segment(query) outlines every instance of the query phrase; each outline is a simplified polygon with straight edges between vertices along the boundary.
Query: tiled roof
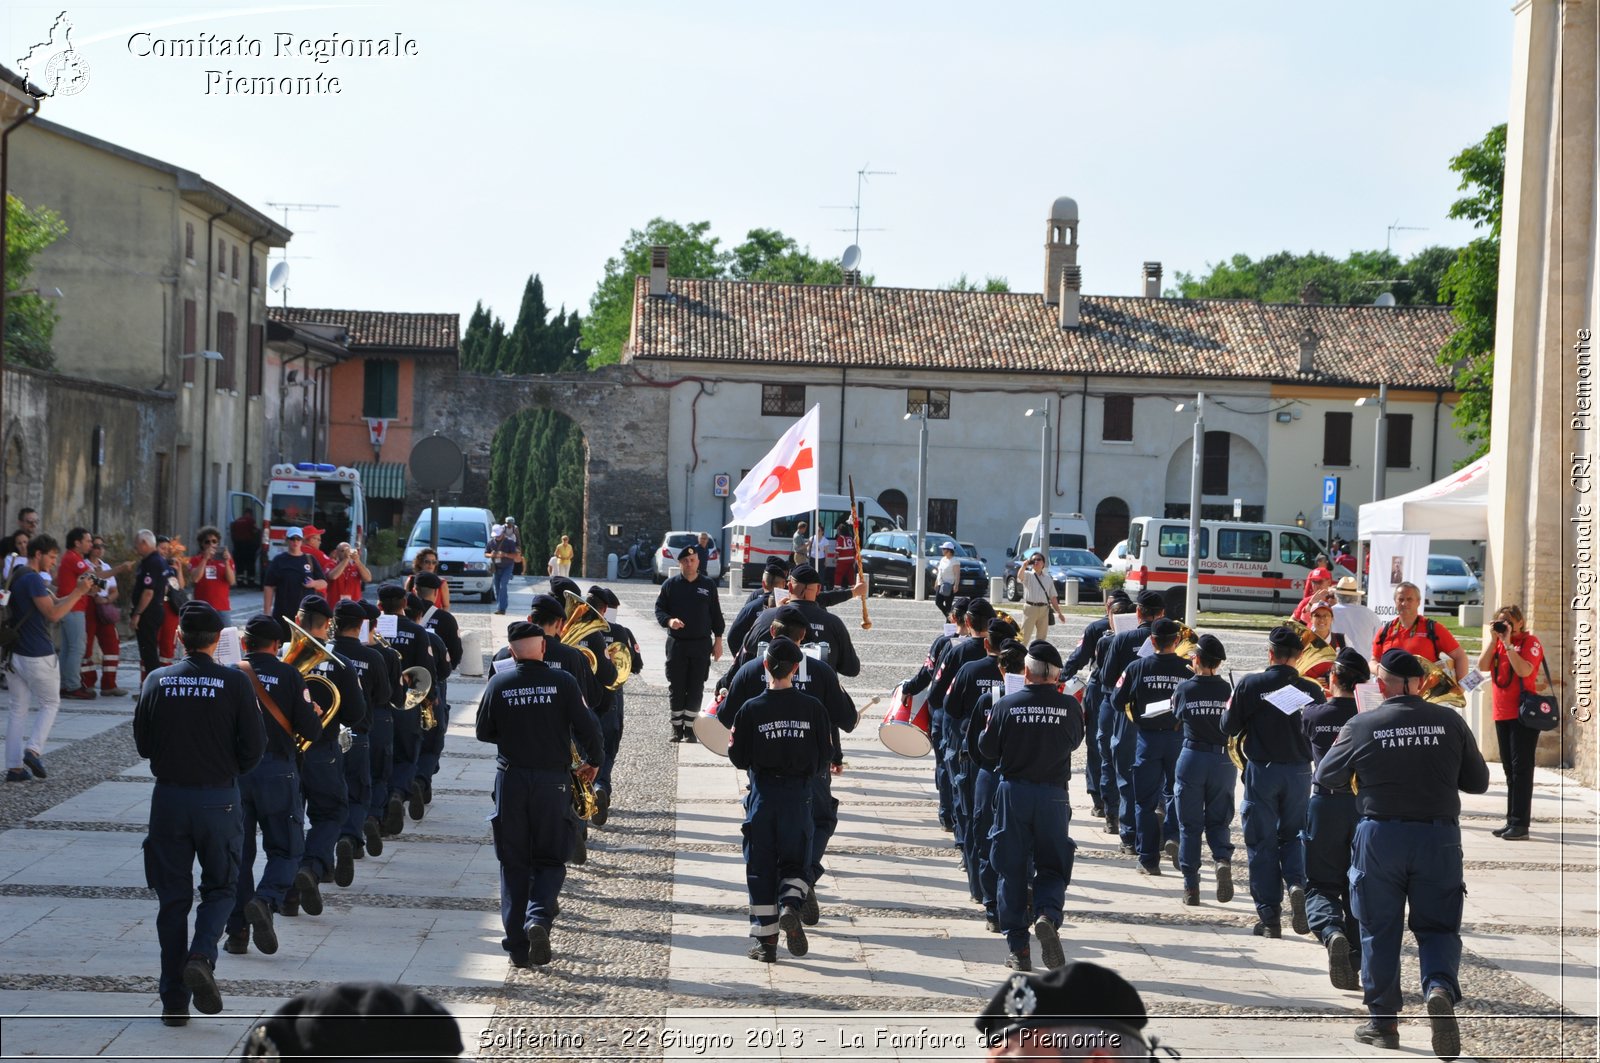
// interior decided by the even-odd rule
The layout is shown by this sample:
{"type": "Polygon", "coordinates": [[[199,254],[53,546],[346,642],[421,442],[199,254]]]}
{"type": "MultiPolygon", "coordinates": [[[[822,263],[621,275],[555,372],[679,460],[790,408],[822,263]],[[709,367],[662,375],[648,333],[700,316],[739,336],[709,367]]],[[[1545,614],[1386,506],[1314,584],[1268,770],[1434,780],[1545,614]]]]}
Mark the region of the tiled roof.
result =
{"type": "Polygon", "coordinates": [[[1261,304],[1252,301],[1083,296],[1080,328],[1062,330],[1056,309],[1036,294],[777,284],[672,278],[665,297],[649,297],[647,276],[636,279],[631,358],[674,362],[722,361],[774,365],[1149,376],[1221,377],[1312,384],[1402,384],[1413,387],[1450,388],[1451,373],[1434,359],[1455,326],[1446,308],[1261,304]],[[1300,373],[1299,337],[1309,326],[1318,336],[1312,373],[1300,373]]]}
{"type": "Polygon", "coordinates": [[[330,324],[344,328],[349,334],[349,345],[353,353],[360,353],[363,348],[403,349],[418,353],[457,354],[459,344],[459,314],[365,311],[268,306],[269,320],[300,324],[330,324]]]}

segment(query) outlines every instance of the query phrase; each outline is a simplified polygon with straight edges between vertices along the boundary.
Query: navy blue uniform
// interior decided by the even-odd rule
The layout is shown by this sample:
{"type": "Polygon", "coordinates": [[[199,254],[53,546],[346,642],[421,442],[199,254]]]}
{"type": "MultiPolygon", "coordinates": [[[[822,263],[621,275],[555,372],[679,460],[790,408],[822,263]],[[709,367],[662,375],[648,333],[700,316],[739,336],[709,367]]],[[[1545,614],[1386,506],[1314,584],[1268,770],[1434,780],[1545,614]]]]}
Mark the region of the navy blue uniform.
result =
{"type": "MultiPolygon", "coordinates": [[[[530,926],[549,928],[553,923],[569,857],[573,851],[578,821],[572,809],[571,746],[575,740],[585,763],[599,765],[605,751],[598,721],[583,700],[576,677],[538,661],[524,661],[490,677],[477,708],[476,737],[498,747],[492,826],[496,856],[500,863],[501,913],[505,936],[501,945],[517,962],[527,962],[530,926]]],[[[558,645],[547,640],[547,651],[558,645]]]]}
{"type": "Polygon", "coordinates": [[[1175,776],[1175,792],[1179,829],[1179,867],[1187,889],[1198,888],[1202,836],[1216,865],[1229,865],[1229,886],[1231,890],[1231,862],[1235,850],[1229,834],[1235,813],[1236,768],[1226,753],[1227,736],[1222,733],[1219,723],[1233,692],[1230,683],[1218,675],[1196,676],[1179,684],[1173,695],[1173,711],[1183,728],[1183,750],[1179,755],[1175,776]]]}
{"type": "MultiPolygon", "coordinates": [[[[964,753],[966,726],[979,698],[986,693],[996,695],[1002,692],[1003,682],[997,658],[985,655],[964,664],[957,670],[944,699],[942,736],[943,748],[936,753],[943,758],[951,787],[954,834],[957,847],[965,853],[969,846],[969,832],[972,818],[974,777],[970,769],[970,760],[964,753]]],[[[976,871],[970,859],[966,864],[970,879],[975,879],[976,871]]],[[[977,889],[972,889],[973,899],[978,899],[977,889]]]]}
{"type": "MultiPolygon", "coordinates": [[[[837,674],[823,661],[809,658],[791,677],[793,688],[813,697],[822,703],[830,723],[831,750],[813,778],[811,808],[813,827],[810,858],[807,867],[807,880],[812,889],[825,871],[822,861],[828,844],[837,828],[839,802],[831,793],[831,764],[843,761],[840,732],[849,733],[856,727],[857,714],[853,703],[838,682],[837,674]]],[[[744,705],[768,690],[762,661],[751,661],[739,669],[731,681],[721,714],[730,727],[744,705]]]]}
{"type": "MultiPolygon", "coordinates": [[[[403,695],[393,716],[393,762],[389,782],[390,800],[405,799],[417,774],[417,765],[420,754],[423,733],[420,707],[405,711],[403,695]]],[[[397,615],[396,635],[388,641],[399,656],[402,671],[414,667],[423,667],[436,685],[440,678],[429,634],[422,626],[402,615],[397,615]]]]}
{"type": "Polygon", "coordinates": [[[1244,794],[1241,815],[1252,897],[1262,924],[1278,926],[1285,882],[1291,887],[1304,886],[1304,851],[1301,839],[1309,797],[1311,749],[1301,726],[1301,711],[1286,714],[1265,700],[1263,695],[1289,686],[1299,687],[1317,704],[1324,700],[1321,686],[1302,677],[1292,665],[1276,664],[1259,673],[1248,675],[1238,681],[1231,704],[1221,717],[1221,731],[1240,742],[1244,764],[1244,794]]]}
{"type": "Polygon", "coordinates": [[[273,588],[274,596],[271,614],[275,617],[293,619],[298,613],[301,600],[308,594],[317,593],[306,586],[308,582],[325,578],[320,564],[308,554],[294,555],[284,552],[275,557],[268,565],[262,580],[263,588],[273,588]]]}
{"type": "Polygon", "coordinates": [[[694,719],[698,712],[709,669],[714,637],[721,637],[725,629],[716,584],[701,573],[692,583],[680,575],[669,578],[662,586],[655,605],[655,615],[660,626],[667,629],[665,664],[669,688],[670,710],[675,739],[690,737],[694,719]],[[684,627],[675,630],[667,626],[672,619],[682,620],[684,627]]]}
{"type": "Polygon", "coordinates": [[[1077,646],[1063,665],[1062,677],[1074,676],[1087,664],[1092,664],[1083,699],[1085,707],[1085,778],[1087,791],[1093,802],[1095,815],[1103,814],[1101,783],[1101,744],[1099,734],[1099,721],[1103,695],[1099,680],[1099,664],[1095,654],[1101,638],[1110,631],[1109,617],[1102,617],[1091,622],[1086,628],[1077,646]]]}
{"type": "Polygon", "coordinates": [[[1117,816],[1121,844],[1132,850],[1136,841],[1136,793],[1134,766],[1137,750],[1137,737],[1126,714],[1116,706],[1113,695],[1125,669],[1138,658],[1139,648],[1150,638],[1152,621],[1145,621],[1133,630],[1107,635],[1101,644],[1104,656],[1100,668],[1100,686],[1103,696],[1100,724],[1103,736],[1109,728],[1110,738],[1103,745],[1103,763],[1102,800],[1109,808],[1110,790],[1106,788],[1108,779],[1117,796],[1117,816]],[[1109,772],[1105,763],[1107,751],[1109,755],[1109,772]]]}
{"type": "MultiPolygon", "coordinates": [[[[620,687],[609,693],[610,707],[599,719],[605,745],[605,758],[594,784],[596,792],[603,791],[610,793],[613,767],[623,733],[624,721],[624,690],[620,687]]],[[[611,621],[609,630],[603,634],[607,646],[619,643],[627,647],[631,660],[632,674],[639,674],[643,667],[643,658],[636,638],[630,629],[611,621]]],[[[615,668],[611,666],[615,681],[615,668]]]]}
{"type": "Polygon", "coordinates": [[[365,728],[368,715],[360,675],[354,665],[336,651],[334,660],[320,665],[315,673],[332,682],[340,696],[338,715],[331,721],[325,721],[324,732],[300,758],[301,787],[306,804],[307,831],[301,865],[320,878],[330,873],[334,865],[335,847],[342,834],[349,807],[343,755],[338,739],[339,727],[365,728]]]}
{"type": "Polygon", "coordinates": [[[930,737],[933,744],[937,787],[940,794],[940,824],[953,833],[959,830],[954,782],[948,761],[941,753],[949,737],[946,733],[948,723],[944,708],[944,700],[956,674],[964,664],[986,657],[984,639],[976,636],[955,636],[947,643],[935,666],[929,689],[930,737]]]}
{"type": "Polygon", "coordinates": [[[158,550],[154,550],[140,560],[134,574],[133,607],[138,607],[140,597],[148,590],[151,594],[149,602],[136,618],[130,617],[135,623],[135,633],[141,661],[141,676],[145,677],[161,665],[159,650],[159,633],[166,616],[166,605],[168,565],[158,550]]]}
{"type": "Polygon", "coordinates": [[[746,818],[742,828],[752,937],[765,937],[777,934],[780,906],[798,909],[810,890],[809,871],[814,828],[811,810],[813,778],[830,763],[833,751],[832,726],[822,702],[803,692],[792,688],[767,691],[744,703],[733,720],[729,756],[734,766],[748,771],[750,788],[745,800],[746,818]]]}
{"type": "Polygon", "coordinates": [[[402,669],[400,655],[392,646],[385,647],[375,643],[371,648],[382,658],[390,697],[381,703],[369,703],[369,711],[371,718],[368,729],[370,776],[370,797],[367,813],[368,817],[380,821],[384,819],[391,790],[394,753],[394,731],[396,710],[403,705],[406,691],[401,682],[402,669]]]}
{"type": "MultiPolygon", "coordinates": [[[[902,696],[913,697],[930,687],[944,652],[953,641],[960,636],[941,633],[931,644],[923,665],[913,677],[902,685],[902,696]]],[[[952,796],[943,758],[937,755],[933,758],[936,789],[938,793],[938,817],[942,827],[953,829],[952,796]]],[[[930,741],[935,749],[941,748],[943,740],[942,720],[930,705],[930,741]]]]}
{"type": "Polygon", "coordinates": [[[1353,911],[1360,924],[1364,1001],[1379,1024],[1393,1024],[1401,1003],[1399,958],[1408,904],[1410,928],[1418,943],[1423,994],[1440,985],[1459,1003],[1460,924],[1465,890],[1459,822],[1460,793],[1482,794],[1488,790],[1489,772],[1468,725],[1455,709],[1402,695],[1348,721],[1317,768],[1317,784],[1337,793],[1354,790],[1362,820],[1357,824],[1349,876],[1353,911]]]}
{"type": "Polygon", "coordinates": [[[751,632],[755,630],[754,624],[760,614],[771,605],[770,592],[758,587],[749,595],[732,622],[727,627],[727,645],[742,651],[751,632]]]}
{"type": "Polygon", "coordinates": [[[1082,709],[1078,701],[1050,684],[1030,685],[994,704],[978,745],[982,756],[998,764],[991,858],[997,874],[997,907],[999,923],[1012,953],[1027,949],[1029,925],[1036,916],[1059,928],[1066,887],[1070,882],[1076,844],[1068,835],[1070,812],[1066,791],[1071,769],[1071,753],[1083,739],[1082,709]],[[1026,900],[1031,860],[1034,912],[1027,911],[1026,900]]]}
{"type": "Polygon", "coordinates": [[[299,672],[267,653],[257,652],[244,656],[264,688],[296,733],[290,736],[257,698],[265,736],[265,751],[258,765],[239,779],[243,831],[239,878],[234,907],[225,929],[232,935],[245,928],[244,905],[258,898],[273,912],[280,911],[285,894],[299,868],[304,846],[304,807],[300,796],[296,736],[317,739],[323,729],[299,672]],[[255,880],[256,834],[259,829],[266,858],[259,881],[255,880]]]}
{"type": "Polygon", "coordinates": [[[458,623],[453,615],[446,610],[434,606],[419,619],[419,623],[442,643],[447,666],[441,669],[438,684],[435,689],[434,712],[437,726],[423,734],[417,767],[417,776],[426,780],[427,791],[431,797],[431,780],[438,770],[449,722],[450,710],[447,678],[461,665],[464,655],[458,623]]]}
{"type": "Polygon", "coordinates": [[[333,640],[332,647],[355,668],[367,711],[361,723],[344,722],[353,732],[351,748],[344,752],[343,763],[347,794],[347,813],[341,835],[348,838],[357,854],[364,850],[364,827],[372,801],[373,784],[370,733],[380,706],[386,709],[391,699],[388,663],[377,649],[364,644],[354,636],[340,635],[333,640]]]}
{"type": "MultiPolygon", "coordinates": [[[[1311,932],[1324,944],[1335,931],[1344,933],[1348,940],[1359,943],[1359,926],[1350,907],[1348,881],[1351,851],[1358,818],[1354,794],[1334,792],[1314,782],[1308,805],[1306,824],[1302,837],[1305,853],[1307,917],[1311,932]]],[[[1313,771],[1334,742],[1343,726],[1358,713],[1355,698],[1335,697],[1322,704],[1309,706],[1302,711],[1302,725],[1313,752],[1313,771]]]]}
{"type": "Polygon", "coordinates": [[[1124,670],[1113,692],[1113,701],[1131,722],[1135,738],[1134,774],[1136,843],[1139,861],[1147,868],[1158,868],[1163,845],[1178,840],[1178,817],[1174,787],[1178,757],[1182,751],[1181,724],[1170,711],[1172,695],[1179,684],[1193,676],[1188,664],[1172,652],[1161,652],[1135,660],[1124,670]],[[1151,714],[1149,708],[1165,703],[1168,711],[1151,714]],[[1157,816],[1158,800],[1164,815],[1157,816]]]}
{"type": "Polygon", "coordinates": [[[191,653],[178,663],[152,671],[143,685],[132,725],[139,756],[149,759],[155,780],[144,857],[147,884],[160,902],[156,925],[161,954],[160,995],[165,1010],[186,1010],[192,995],[182,982],[182,970],[192,955],[215,965],[219,943],[234,902],[243,840],[238,777],[254,769],[263,754],[266,739],[253,688],[244,673],[218,665],[209,654],[191,653]],[[197,858],[201,866],[200,897],[192,939],[188,931],[188,917],[194,902],[193,866],[197,858]]]}
{"type": "Polygon", "coordinates": [[[993,866],[990,838],[994,820],[996,791],[998,786],[997,763],[983,756],[979,747],[982,733],[987,726],[994,704],[1003,694],[1003,686],[980,696],[966,722],[965,753],[970,759],[969,769],[972,777],[971,823],[967,833],[966,855],[968,864],[969,887],[984,906],[987,918],[998,922],[997,899],[997,874],[993,866]]]}

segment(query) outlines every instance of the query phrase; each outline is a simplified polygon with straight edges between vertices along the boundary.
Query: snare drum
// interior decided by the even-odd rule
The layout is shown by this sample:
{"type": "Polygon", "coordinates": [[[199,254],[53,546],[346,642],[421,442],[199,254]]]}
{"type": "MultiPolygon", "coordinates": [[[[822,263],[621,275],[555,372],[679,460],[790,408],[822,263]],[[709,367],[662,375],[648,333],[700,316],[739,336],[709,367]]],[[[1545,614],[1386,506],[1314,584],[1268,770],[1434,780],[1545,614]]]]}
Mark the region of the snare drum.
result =
{"type": "Polygon", "coordinates": [[[727,757],[731,740],[731,731],[717,718],[726,700],[718,699],[713,692],[692,725],[693,732],[698,741],[710,751],[720,756],[727,757]]]}
{"type": "Polygon", "coordinates": [[[879,739],[886,748],[902,757],[922,757],[932,752],[931,731],[931,714],[927,706],[928,690],[909,697],[904,695],[898,685],[890,697],[890,706],[878,730],[879,739]]]}

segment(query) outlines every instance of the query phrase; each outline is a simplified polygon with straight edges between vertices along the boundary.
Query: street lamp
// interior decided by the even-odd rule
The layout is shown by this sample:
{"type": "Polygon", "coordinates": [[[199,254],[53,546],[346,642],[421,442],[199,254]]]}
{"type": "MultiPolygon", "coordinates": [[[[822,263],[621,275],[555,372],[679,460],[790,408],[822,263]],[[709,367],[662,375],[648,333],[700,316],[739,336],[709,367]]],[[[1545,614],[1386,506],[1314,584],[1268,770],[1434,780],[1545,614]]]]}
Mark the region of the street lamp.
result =
{"type": "Polygon", "coordinates": [[[209,412],[212,398],[211,389],[212,372],[211,365],[224,359],[222,352],[211,350],[179,354],[179,361],[195,358],[202,359],[206,364],[206,370],[202,382],[203,421],[202,428],[202,452],[200,462],[201,473],[200,520],[205,524],[208,520],[207,512],[209,469],[209,412]]]}
{"type": "Polygon", "coordinates": [[[1047,557],[1050,543],[1049,498],[1048,488],[1049,480],[1049,454],[1050,404],[1048,400],[1042,407],[1026,410],[1025,417],[1042,416],[1041,443],[1041,460],[1039,518],[1033,544],[1035,549],[1044,551],[1047,557]]]}
{"type": "Polygon", "coordinates": [[[928,456],[928,403],[923,401],[916,414],[907,411],[902,420],[909,421],[915,416],[920,418],[918,471],[916,493],[917,515],[915,544],[915,556],[912,567],[913,593],[914,601],[926,601],[925,547],[926,483],[928,456]]]}
{"type": "MultiPolygon", "coordinates": [[[[1186,575],[1186,621],[1196,620],[1199,612],[1199,562],[1204,444],[1204,393],[1199,393],[1192,407],[1195,415],[1192,455],[1189,545],[1186,575]]],[[[1189,403],[1179,403],[1174,411],[1181,414],[1190,408],[1189,403]]]]}
{"type": "Polygon", "coordinates": [[[1301,528],[1305,528],[1307,524],[1307,519],[1302,510],[1296,513],[1295,521],[1296,525],[1301,528]]]}

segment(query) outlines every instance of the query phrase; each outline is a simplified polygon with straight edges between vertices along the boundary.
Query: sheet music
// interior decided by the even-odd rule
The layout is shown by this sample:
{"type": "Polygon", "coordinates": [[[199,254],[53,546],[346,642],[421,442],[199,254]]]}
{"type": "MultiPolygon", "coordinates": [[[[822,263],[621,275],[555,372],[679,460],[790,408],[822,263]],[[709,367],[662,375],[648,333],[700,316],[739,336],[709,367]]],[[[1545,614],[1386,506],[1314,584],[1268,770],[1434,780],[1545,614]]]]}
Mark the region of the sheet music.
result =
{"type": "Polygon", "coordinates": [[[1143,714],[1146,718],[1172,713],[1172,707],[1170,699],[1160,701],[1149,703],[1144,707],[1143,714]]]}
{"type": "Polygon", "coordinates": [[[493,662],[493,670],[496,674],[512,670],[517,666],[517,662],[514,658],[509,657],[495,659],[493,662]]]}
{"type": "Polygon", "coordinates": [[[214,654],[214,660],[219,664],[225,666],[233,666],[242,662],[243,658],[239,630],[234,627],[225,627],[220,634],[214,654]]]}
{"type": "Polygon", "coordinates": [[[1156,655],[1157,652],[1153,644],[1153,639],[1146,639],[1140,646],[1137,652],[1137,658],[1144,658],[1156,655]]]}
{"type": "Polygon", "coordinates": [[[371,626],[371,622],[367,620],[363,620],[360,627],[358,635],[358,639],[361,643],[365,644],[370,642],[371,626]]]}
{"type": "Polygon", "coordinates": [[[1358,685],[1355,691],[1358,712],[1366,712],[1376,708],[1383,702],[1384,698],[1375,681],[1358,685]]]}
{"type": "Polygon", "coordinates": [[[958,634],[959,629],[959,625],[947,622],[942,627],[942,633],[946,636],[952,637],[958,634]]]}
{"type": "Polygon", "coordinates": [[[1012,674],[1008,673],[1003,677],[1004,681],[1004,695],[1010,695],[1021,691],[1025,685],[1025,676],[1021,674],[1012,674]]]}
{"type": "Polygon", "coordinates": [[[376,634],[391,640],[397,637],[398,627],[398,616],[394,614],[382,614],[376,622],[376,634]]]}
{"type": "Polygon", "coordinates": [[[1290,684],[1262,695],[1263,699],[1285,714],[1289,716],[1314,700],[1311,695],[1298,687],[1290,684]]]}
{"type": "Polygon", "coordinates": [[[1125,613],[1123,614],[1114,614],[1109,618],[1112,632],[1118,634],[1136,629],[1139,625],[1137,613],[1125,613]]]}

